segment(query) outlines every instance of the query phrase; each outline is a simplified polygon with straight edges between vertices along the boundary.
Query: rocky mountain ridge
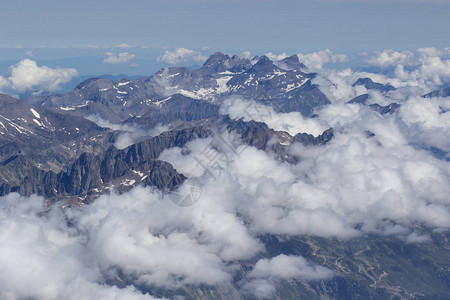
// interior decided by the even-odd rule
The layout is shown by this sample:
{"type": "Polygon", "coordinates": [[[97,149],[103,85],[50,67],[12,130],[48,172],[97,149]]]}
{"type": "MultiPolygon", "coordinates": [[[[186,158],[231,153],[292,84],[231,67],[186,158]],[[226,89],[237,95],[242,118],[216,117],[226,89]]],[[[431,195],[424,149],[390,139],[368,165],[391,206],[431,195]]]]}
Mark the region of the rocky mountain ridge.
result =
{"type": "Polygon", "coordinates": [[[236,56],[231,57],[222,53],[218,52],[210,57],[201,68],[193,70],[181,67],[165,68],[160,70],[150,77],[145,77],[134,80],[123,79],[119,81],[97,78],[89,79],[79,84],[73,91],[62,94],[54,94],[44,97],[29,97],[22,100],[27,103],[40,105],[44,107],[52,107],[82,116],[97,115],[104,119],[114,123],[121,122],[132,116],[137,116],[143,114],[171,95],[180,94],[191,98],[205,100],[212,103],[219,103],[225,98],[231,96],[239,96],[255,99],[269,105],[282,112],[298,111],[309,116],[314,108],[330,103],[327,98],[311,80],[315,77],[315,73],[304,73],[305,66],[300,63],[296,55],[287,58],[278,62],[273,62],[265,56],[258,57],[253,60],[243,59],[236,56]]]}

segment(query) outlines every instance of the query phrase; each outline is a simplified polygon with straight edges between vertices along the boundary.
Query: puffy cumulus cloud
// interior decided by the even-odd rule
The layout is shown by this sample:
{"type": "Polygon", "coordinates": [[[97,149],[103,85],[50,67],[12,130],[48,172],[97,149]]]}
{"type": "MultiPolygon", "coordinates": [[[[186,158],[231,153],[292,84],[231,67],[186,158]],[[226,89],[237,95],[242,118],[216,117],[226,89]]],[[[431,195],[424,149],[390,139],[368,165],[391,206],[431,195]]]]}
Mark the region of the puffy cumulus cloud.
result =
{"type": "Polygon", "coordinates": [[[249,51],[246,51],[242,52],[239,56],[243,58],[250,59],[251,57],[251,52],[249,51]]]}
{"type": "Polygon", "coordinates": [[[313,79],[313,83],[318,84],[321,90],[327,97],[332,103],[337,103],[346,102],[358,95],[363,94],[368,92],[364,87],[359,85],[354,88],[353,83],[357,80],[357,76],[349,69],[346,69],[341,71],[332,70],[322,71],[317,77],[313,79]]]}
{"type": "Polygon", "coordinates": [[[324,69],[311,81],[315,84],[319,85],[321,90],[333,104],[342,103],[347,102],[357,96],[364,94],[370,94],[366,104],[377,103],[384,106],[394,102],[400,103],[405,101],[406,99],[419,96],[434,90],[437,86],[429,82],[423,81],[419,75],[417,80],[411,80],[406,74],[405,77],[397,77],[394,73],[382,74],[354,71],[348,68],[342,70],[328,69],[324,69]],[[353,85],[359,78],[368,78],[377,83],[393,85],[397,89],[384,93],[376,89],[368,89],[363,85],[353,85]]]}
{"type": "Polygon", "coordinates": [[[60,89],[60,86],[68,82],[78,75],[77,70],[72,68],[52,68],[45,66],[38,66],[36,62],[30,59],[25,59],[10,67],[9,74],[6,78],[1,76],[0,77],[0,89],[7,91],[18,92],[22,92],[36,90],[54,91],[60,89]]]}
{"type": "Polygon", "coordinates": [[[446,98],[424,99],[420,97],[415,97],[405,102],[400,108],[399,115],[406,126],[407,131],[407,135],[411,143],[415,145],[424,145],[429,148],[435,148],[440,149],[447,153],[446,155],[449,159],[450,147],[450,142],[448,138],[450,131],[450,98],[446,98]]]}
{"type": "Polygon", "coordinates": [[[422,61],[424,62],[416,69],[411,71],[406,70],[404,66],[400,64],[395,68],[395,76],[398,78],[407,82],[411,85],[420,85],[429,87],[431,89],[435,88],[444,84],[448,84],[450,81],[450,59],[443,60],[438,57],[430,57],[422,61]]]}
{"type": "Polygon", "coordinates": [[[331,50],[328,49],[320,51],[306,54],[298,53],[299,60],[303,63],[309,68],[313,70],[318,70],[322,69],[323,65],[330,63],[340,63],[345,62],[349,59],[346,55],[342,54],[334,54],[331,50]]]}
{"type": "MultiPolygon", "coordinates": [[[[88,233],[86,248],[102,269],[109,269],[112,265],[120,269],[121,273],[132,278],[141,285],[156,286],[174,289],[183,285],[196,284],[223,285],[230,284],[233,271],[237,269],[233,261],[252,257],[263,249],[261,243],[251,235],[243,223],[226,204],[227,196],[224,192],[230,187],[225,185],[221,190],[224,197],[201,202],[198,206],[186,209],[177,207],[167,198],[162,198],[161,193],[150,189],[136,188],[124,195],[113,195],[100,197],[93,205],[68,212],[70,218],[76,221],[78,230],[88,233]]],[[[214,192],[205,188],[206,195],[214,192]]]]}
{"type": "Polygon", "coordinates": [[[293,279],[302,280],[318,280],[331,278],[334,274],[328,269],[321,266],[314,265],[307,261],[302,257],[298,256],[286,255],[281,254],[281,255],[268,259],[266,258],[258,260],[252,270],[248,273],[247,278],[251,280],[244,285],[243,289],[259,297],[264,298],[268,298],[276,291],[276,286],[280,280],[289,280],[293,279]]]}
{"type": "Polygon", "coordinates": [[[375,56],[370,58],[367,62],[370,64],[381,67],[385,67],[400,64],[410,64],[414,57],[414,53],[411,51],[398,52],[398,51],[388,49],[378,52],[377,51],[375,56]]]}
{"type": "Polygon", "coordinates": [[[367,103],[369,104],[377,102],[381,105],[386,105],[398,99],[404,99],[406,96],[411,94],[415,95],[426,92],[426,89],[419,89],[416,87],[411,90],[407,90],[407,84],[401,80],[396,78],[391,78],[385,75],[366,72],[355,72],[348,68],[343,70],[324,69],[311,81],[320,86],[321,90],[333,104],[347,102],[355,97],[366,93],[370,95],[367,103]],[[389,92],[389,95],[383,95],[378,91],[374,89],[370,90],[366,89],[364,85],[353,85],[360,78],[369,78],[378,83],[385,84],[389,84],[399,89],[398,90],[389,92]]]}
{"type": "Polygon", "coordinates": [[[367,142],[365,137],[338,135],[334,142],[335,150],[330,149],[312,158],[304,157],[303,166],[312,167],[315,171],[307,173],[308,177],[315,184],[309,185],[299,184],[294,190],[314,196],[303,202],[303,209],[316,209],[332,208],[327,212],[336,219],[336,224],[342,227],[342,219],[351,229],[360,223],[362,232],[371,232],[383,234],[396,234],[403,236],[412,230],[407,228],[413,224],[422,224],[436,228],[448,228],[450,224],[448,220],[450,215],[445,194],[449,188],[444,184],[448,179],[448,164],[433,158],[427,153],[417,153],[403,141],[398,141],[394,132],[384,134],[374,128],[370,128],[376,133],[371,145],[367,142]],[[401,145],[404,149],[400,152],[401,145]]]}
{"type": "Polygon", "coordinates": [[[204,62],[207,58],[207,57],[199,52],[195,51],[191,49],[182,48],[178,48],[173,51],[168,51],[167,49],[163,55],[157,58],[158,63],[159,62],[163,62],[171,65],[175,65],[184,62],[204,62]]]}
{"type": "MultiPolygon", "coordinates": [[[[324,107],[319,113],[319,119],[338,129],[335,138],[330,144],[318,151],[312,151],[299,147],[298,153],[303,159],[297,167],[304,168],[304,176],[309,179],[298,187],[298,193],[302,192],[312,196],[309,201],[303,202],[302,207],[306,209],[331,208],[331,212],[338,214],[351,224],[362,224],[362,230],[367,232],[392,233],[393,228],[398,229],[400,225],[403,231],[412,224],[423,224],[437,228],[449,228],[449,202],[445,196],[448,191],[449,163],[435,158],[431,153],[414,147],[409,139],[411,135],[401,119],[394,115],[381,116],[364,106],[353,104],[337,104],[324,107]],[[365,130],[369,130],[376,135],[372,137],[366,136],[365,130]],[[313,189],[307,189],[310,182],[313,189]],[[390,220],[387,224],[384,219],[390,220]]],[[[415,100],[409,100],[403,103],[405,107],[415,104],[415,100]]],[[[429,118],[436,118],[435,108],[429,108],[434,115],[429,118]]],[[[449,126],[445,124],[441,124],[448,131],[449,126]]]]}
{"type": "Polygon", "coordinates": [[[0,299],[22,299],[26,298],[41,299],[98,299],[155,299],[148,295],[144,295],[131,286],[122,290],[102,283],[101,275],[90,260],[84,256],[83,238],[77,234],[76,229],[66,226],[65,217],[57,207],[43,215],[43,199],[35,196],[27,198],[21,197],[16,194],[11,194],[2,198],[0,202],[0,265],[2,271],[0,275],[0,299]]]}
{"type": "Polygon", "coordinates": [[[80,279],[76,279],[72,284],[65,287],[61,294],[61,297],[57,299],[77,299],[84,300],[97,299],[106,300],[110,299],[137,300],[163,300],[163,298],[156,298],[149,295],[148,293],[144,294],[139,291],[133,286],[127,286],[123,288],[119,288],[115,286],[111,286],[103,284],[97,284],[80,279]]]}
{"type": "MultiPolygon", "coordinates": [[[[235,151],[241,155],[228,157],[229,163],[214,182],[203,188],[201,203],[223,198],[224,187],[229,185],[227,202],[247,223],[252,232],[289,235],[307,234],[328,237],[350,238],[368,233],[393,234],[405,239],[412,233],[414,225],[424,225],[433,228],[449,229],[450,217],[448,193],[449,162],[436,159],[430,152],[418,149],[410,145],[401,120],[391,115],[382,116],[367,107],[357,104],[333,104],[318,111],[320,121],[336,129],[335,137],[327,146],[307,148],[300,145],[293,145],[293,150],[300,158],[300,162],[293,166],[278,163],[267,153],[243,146],[235,151]],[[373,133],[373,137],[367,134],[368,129],[373,133]]],[[[188,172],[195,164],[195,158],[200,159],[203,147],[196,145],[197,141],[187,145],[191,151],[187,156],[180,150],[173,149],[161,156],[183,172],[188,172]]],[[[201,146],[205,147],[210,143],[205,141],[201,146]]]]}
{"type": "Polygon", "coordinates": [[[137,188],[132,193],[121,196],[100,198],[93,206],[81,212],[78,218],[79,226],[90,234],[90,242],[88,246],[95,256],[97,261],[106,269],[110,266],[119,266],[125,274],[133,274],[137,277],[137,281],[143,284],[154,285],[172,288],[177,287],[182,284],[216,284],[229,281],[230,277],[220,257],[208,247],[206,230],[203,244],[198,240],[200,232],[192,228],[192,221],[202,222],[197,216],[196,220],[189,220],[190,213],[174,209],[173,204],[168,201],[161,201],[159,194],[148,190],[137,188]]]}
{"type": "Polygon", "coordinates": [[[243,118],[244,121],[248,121],[252,120],[266,123],[271,128],[278,130],[285,131],[292,135],[299,133],[307,133],[312,134],[315,136],[319,135],[328,128],[317,119],[305,118],[299,112],[281,113],[276,113],[272,107],[266,106],[250,100],[243,100],[237,97],[227,98],[222,104],[220,110],[221,113],[227,115],[234,119],[238,119],[243,118]]]}
{"type": "Polygon", "coordinates": [[[450,82],[450,48],[441,49],[431,48],[421,48],[415,51],[401,51],[387,50],[376,52],[374,56],[367,60],[368,63],[382,68],[393,68],[393,76],[403,81],[412,86],[420,86],[432,89],[450,82]]]}
{"type": "Polygon", "coordinates": [[[129,52],[122,52],[117,55],[111,52],[106,52],[105,55],[107,56],[103,61],[103,63],[112,64],[125,64],[131,62],[136,56],[136,55],[128,53],[129,52]]]}
{"type": "Polygon", "coordinates": [[[330,277],[334,274],[324,267],[314,265],[306,261],[303,257],[299,256],[285,255],[281,254],[281,255],[268,259],[266,258],[258,260],[251,272],[247,276],[250,278],[262,278],[275,277],[283,279],[298,278],[303,278],[309,280],[317,280],[330,277]]]}
{"type": "Polygon", "coordinates": [[[2,90],[7,88],[10,84],[10,82],[5,78],[1,76],[0,77],[0,91],[2,91],[2,90]]]}
{"type": "MultiPolygon", "coordinates": [[[[193,285],[210,285],[230,287],[233,276],[239,269],[236,261],[253,258],[264,250],[264,246],[236,212],[236,195],[228,194],[237,184],[230,178],[222,184],[212,183],[204,187],[204,200],[190,208],[179,208],[157,191],[138,187],[123,195],[103,195],[93,205],[63,210],[56,207],[43,215],[42,198],[36,197],[25,198],[13,193],[1,199],[0,245],[0,264],[2,268],[0,296],[4,298],[65,299],[154,299],[150,295],[141,293],[134,285],[150,289],[154,287],[172,289],[193,285]],[[126,281],[129,285],[123,289],[104,283],[112,280],[126,281]]],[[[266,280],[275,284],[278,279],[294,278],[322,279],[320,272],[328,273],[327,269],[311,265],[301,258],[289,257],[279,257],[272,261],[262,261],[257,264],[250,280],[266,280]],[[293,264],[293,268],[282,273],[280,269],[287,260],[293,264]]]]}
{"type": "Polygon", "coordinates": [[[382,51],[376,51],[373,56],[368,59],[367,62],[372,65],[380,67],[386,67],[395,66],[399,64],[406,66],[414,66],[421,65],[423,61],[429,58],[434,57],[440,57],[444,59],[448,59],[450,55],[450,48],[439,49],[431,47],[427,48],[421,48],[414,51],[407,50],[405,51],[397,51],[389,49],[386,49],[382,51]]]}

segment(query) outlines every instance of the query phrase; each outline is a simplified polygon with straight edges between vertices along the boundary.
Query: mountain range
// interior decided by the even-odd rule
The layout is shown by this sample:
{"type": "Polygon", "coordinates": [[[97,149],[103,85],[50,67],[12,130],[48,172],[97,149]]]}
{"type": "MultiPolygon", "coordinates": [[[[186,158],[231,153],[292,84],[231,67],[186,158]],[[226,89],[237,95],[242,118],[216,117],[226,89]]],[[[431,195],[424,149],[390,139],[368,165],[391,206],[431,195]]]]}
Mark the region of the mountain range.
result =
{"type": "MultiPolygon", "coordinates": [[[[19,100],[7,95],[0,94],[0,197],[15,192],[25,196],[36,194],[44,197],[46,206],[55,205],[66,207],[87,205],[95,201],[101,194],[124,193],[137,186],[151,186],[167,193],[175,190],[190,177],[159,156],[167,149],[185,148],[189,142],[214,136],[221,131],[237,136],[243,145],[261,150],[287,165],[295,165],[302,159],[295,150],[296,144],[311,150],[322,147],[334,139],[335,129],[330,127],[317,136],[306,133],[291,135],[288,131],[271,129],[266,123],[242,118],[234,120],[220,109],[225,100],[233,97],[252,100],[279,113],[300,113],[305,119],[314,119],[317,110],[331,103],[314,80],[319,75],[312,72],[294,55],[275,62],[264,56],[246,59],[217,52],[210,57],[200,69],[190,69],[181,67],[165,68],[148,77],[114,80],[102,78],[91,78],[82,82],[69,92],[27,97],[19,100]],[[121,142],[127,133],[133,137],[125,143],[121,142]]],[[[433,232],[429,244],[407,244],[392,237],[370,235],[351,240],[343,240],[303,235],[289,239],[275,234],[262,236],[268,255],[299,254],[336,272],[340,276],[311,283],[293,280],[282,282],[274,299],[446,299],[450,296],[450,280],[448,232],[433,232]]],[[[213,286],[191,286],[180,291],[188,299],[220,299],[222,292],[213,286]]],[[[255,299],[238,293],[236,287],[241,277],[255,264],[255,259],[239,262],[241,269],[229,291],[228,299],[255,299]]],[[[391,85],[376,83],[369,78],[359,78],[354,84],[386,94],[396,89],[391,85]]],[[[393,102],[385,106],[375,103],[369,104],[369,108],[380,114],[393,114],[401,105],[393,102]]],[[[132,284],[132,278],[108,278],[108,283],[121,287],[132,284]]],[[[175,296],[171,290],[143,288],[144,292],[155,293],[167,297],[175,296]]],[[[365,106],[370,95],[361,94],[347,102],[365,106]]],[[[423,95],[427,98],[449,96],[448,88],[423,95]]],[[[367,132],[368,139],[375,134],[367,132]]]]}

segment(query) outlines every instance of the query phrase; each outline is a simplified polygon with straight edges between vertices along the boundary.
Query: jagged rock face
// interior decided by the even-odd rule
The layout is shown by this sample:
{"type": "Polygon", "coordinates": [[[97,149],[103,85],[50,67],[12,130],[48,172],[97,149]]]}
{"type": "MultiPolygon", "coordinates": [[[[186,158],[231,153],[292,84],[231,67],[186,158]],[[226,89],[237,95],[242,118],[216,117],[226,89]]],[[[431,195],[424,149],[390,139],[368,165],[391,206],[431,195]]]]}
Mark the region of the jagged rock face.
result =
{"type": "Polygon", "coordinates": [[[283,69],[290,70],[297,70],[301,71],[302,70],[306,71],[308,69],[304,64],[299,61],[298,55],[294,55],[287,57],[277,63],[278,66],[283,69]]]}
{"type": "Polygon", "coordinates": [[[202,70],[203,75],[210,75],[215,73],[219,73],[228,71],[233,72],[239,72],[247,69],[251,66],[251,62],[247,59],[242,59],[235,55],[235,56],[231,57],[228,55],[220,52],[216,52],[205,62],[203,66],[200,70],[202,70]]]}
{"type": "Polygon", "coordinates": [[[86,198],[90,193],[94,197],[111,186],[118,185],[132,186],[136,183],[155,186],[161,189],[172,189],[184,180],[184,176],[180,174],[168,163],[157,159],[163,150],[174,147],[181,147],[187,142],[199,138],[204,138],[210,135],[210,131],[202,127],[195,127],[177,131],[166,132],[158,136],[121,150],[111,147],[102,155],[95,155],[91,153],[83,153],[68,169],[57,174],[51,171],[45,171],[39,168],[25,156],[16,156],[3,162],[0,166],[0,196],[12,192],[18,192],[24,195],[38,194],[43,195],[47,198],[56,200],[62,197],[75,196],[83,200],[90,201],[93,197],[86,198]],[[141,174],[137,179],[136,174],[141,174]]]}
{"type": "MultiPolygon", "coordinates": [[[[377,112],[381,114],[386,114],[393,113],[401,106],[397,103],[392,103],[388,104],[390,105],[382,106],[376,103],[369,105],[370,108],[377,112]]],[[[369,97],[369,94],[363,94],[354,98],[347,102],[347,103],[354,104],[361,104],[365,105],[369,97]]]]}
{"type": "Polygon", "coordinates": [[[100,164],[99,159],[95,156],[89,153],[83,153],[75,162],[67,173],[63,173],[61,177],[61,182],[63,185],[63,192],[73,195],[78,195],[83,193],[83,191],[87,191],[92,189],[101,187],[102,183],[102,179],[100,173],[100,164]]]}
{"type": "Polygon", "coordinates": [[[374,104],[370,105],[371,108],[381,114],[386,114],[395,112],[400,106],[400,105],[396,103],[392,103],[386,106],[382,106],[378,104],[374,104]]]}
{"type": "Polygon", "coordinates": [[[230,90],[230,94],[243,96],[247,98],[254,99],[272,107],[277,111],[282,112],[287,112],[298,111],[305,115],[310,116],[314,108],[330,103],[326,97],[320,90],[317,85],[312,84],[311,80],[316,75],[304,73],[296,69],[290,70],[284,70],[275,65],[271,60],[263,55],[254,66],[242,73],[232,77],[227,83],[230,90]]]}
{"type": "Polygon", "coordinates": [[[219,106],[205,101],[193,99],[179,94],[175,94],[159,101],[154,103],[145,114],[125,120],[124,124],[137,124],[144,128],[152,128],[159,124],[168,124],[177,120],[187,122],[211,118],[219,115],[219,106]]]}
{"type": "Polygon", "coordinates": [[[302,72],[306,70],[305,66],[300,63],[296,54],[275,63],[265,56],[260,57],[254,64],[249,60],[217,52],[210,57],[201,68],[193,70],[180,67],[161,69],[152,76],[131,80],[124,79],[116,82],[107,79],[95,78],[89,79],[79,84],[73,91],[63,94],[54,94],[44,97],[30,97],[23,100],[27,103],[56,108],[80,116],[96,115],[113,123],[119,123],[132,116],[143,115],[154,110],[154,104],[159,103],[168,97],[176,94],[213,103],[219,103],[229,96],[240,96],[257,100],[272,106],[278,111],[285,112],[298,111],[305,115],[311,115],[313,109],[329,103],[327,98],[311,80],[316,75],[302,72]]]}
{"type": "Polygon", "coordinates": [[[314,137],[314,136],[310,134],[302,133],[297,134],[293,137],[293,141],[296,142],[301,143],[306,146],[310,146],[315,145],[313,146],[323,145],[327,143],[332,139],[334,135],[334,131],[333,128],[328,128],[330,129],[325,130],[322,134],[317,137],[314,137]]]}
{"type": "Polygon", "coordinates": [[[358,96],[357,96],[349,101],[347,102],[349,103],[366,104],[367,101],[369,97],[369,94],[363,94],[358,96]]]}
{"type": "Polygon", "coordinates": [[[78,152],[88,148],[95,152],[94,149],[101,148],[101,145],[109,138],[110,132],[100,127],[94,123],[81,117],[62,111],[36,106],[31,106],[14,98],[4,95],[0,95],[0,161],[4,160],[13,155],[29,155],[42,164],[51,163],[57,165],[63,164],[62,160],[67,160],[79,155],[78,152]]]}
{"type": "Polygon", "coordinates": [[[276,131],[270,128],[264,123],[252,121],[246,122],[242,120],[232,120],[226,117],[224,121],[227,125],[227,130],[238,134],[244,144],[271,153],[280,160],[291,164],[295,164],[299,162],[301,158],[291,153],[290,149],[293,144],[299,143],[305,146],[317,146],[324,145],[330,141],[334,135],[333,127],[326,130],[320,135],[316,137],[310,134],[302,133],[292,136],[288,133],[284,131],[276,131]]]}
{"type": "Polygon", "coordinates": [[[423,95],[423,97],[427,98],[442,97],[446,97],[450,96],[450,87],[446,87],[448,88],[445,88],[433,91],[427,94],[423,95]]]}
{"type": "Polygon", "coordinates": [[[389,84],[383,84],[385,85],[375,82],[374,82],[369,78],[359,78],[353,85],[353,86],[360,85],[364,85],[367,90],[373,89],[378,90],[382,92],[388,92],[396,89],[395,88],[395,87],[389,84]]]}
{"type": "Polygon", "coordinates": [[[227,128],[230,131],[238,133],[241,137],[243,142],[258,149],[264,150],[267,148],[269,140],[277,133],[272,129],[271,129],[264,123],[252,121],[248,122],[244,122],[243,120],[229,120],[227,128]]]}

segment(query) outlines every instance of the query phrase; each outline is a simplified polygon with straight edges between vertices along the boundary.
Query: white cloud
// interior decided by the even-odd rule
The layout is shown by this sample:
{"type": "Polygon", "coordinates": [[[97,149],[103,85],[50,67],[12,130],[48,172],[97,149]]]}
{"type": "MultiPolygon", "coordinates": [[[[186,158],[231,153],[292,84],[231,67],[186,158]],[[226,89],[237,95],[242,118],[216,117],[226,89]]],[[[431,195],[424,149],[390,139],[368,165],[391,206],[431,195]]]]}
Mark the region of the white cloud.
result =
{"type": "Polygon", "coordinates": [[[184,62],[204,62],[207,58],[207,57],[200,53],[191,49],[182,48],[178,48],[177,50],[171,51],[166,50],[163,56],[157,57],[157,61],[162,62],[169,64],[174,65],[184,62]]]}
{"type": "Polygon", "coordinates": [[[401,51],[387,50],[376,52],[374,56],[367,60],[368,63],[382,68],[393,68],[393,75],[404,82],[411,86],[415,86],[422,87],[428,90],[434,89],[441,85],[450,83],[450,48],[441,49],[431,48],[422,48],[415,51],[401,51]]]}
{"type": "Polygon", "coordinates": [[[239,56],[243,58],[250,59],[251,57],[251,52],[249,51],[246,51],[242,52],[239,56]]]}
{"type": "Polygon", "coordinates": [[[288,256],[283,254],[269,259],[264,258],[258,261],[253,268],[247,275],[249,281],[244,285],[243,289],[249,291],[258,297],[269,298],[275,292],[277,283],[281,280],[289,280],[293,279],[304,280],[318,280],[331,278],[334,274],[331,270],[321,266],[314,265],[306,261],[303,257],[297,256],[288,256]]]}
{"type": "Polygon", "coordinates": [[[382,52],[377,52],[376,56],[375,56],[371,58],[367,61],[368,63],[376,66],[383,67],[395,65],[400,64],[410,64],[414,56],[414,53],[410,51],[399,52],[394,50],[386,49],[388,50],[380,51],[382,52]]]}
{"type": "Polygon", "coordinates": [[[136,55],[128,53],[129,52],[122,52],[117,55],[111,52],[107,52],[105,53],[107,57],[103,61],[103,63],[114,64],[125,64],[131,62],[136,56],[136,55]]]}
{"type": "Polygon", "coordinates": [[[376,51],[372,57],[367,60],[369,64],[381,67],[385,67],[396,66],[399,64],[406,66],[419,66],[425,61],[430,58],[439,57],[444,59],[448,59],[450,55],[450,48],[439,49],[431,47],[426,48],[421,48],[414,51],[407,50],[405,51],[397,51],[389,49],[386,49],[382,51],[376,51]]]}
{"type": "Polygon", "coordinates": [[[421,65],[417,69],[410,71],[406,70],[402,64],[398,64],[395,69],[395,73],[396,77],[409,83],[408,84],[413,86],[416,85],[429,87],[431,89],[437,88],[437,87],[450,82],[450,59],[443,60],[438,57],[430,57],[423,60],[421,65]]]}
{"type": "Polygon", "coordinates": [[[103,284],[98,284],[83,280],[84,279],[76,279],[74,282],[64,288],[60,295],[60,299],[86,300],[95,299],[106,300],[110,299],[127,300],[154,300],[158,299],[162,300],[164,298],[157,298],[149,295],[148,293],[144,294],[138,290],[133,286],[128,286],[121,288],[115,286],[111,286],[103,284]]]}
{"type": "Polygon", "coordinates": [[[299,133],[308,133],[318,137],[327,128],[316,119],[308,118],[303,117],[300,113],[296,112],[284,113],[278,113],[271,107],[260,104],[250,100],[246,101],[236,97],[228,98],[222,103],[220,110],[222,114],[230,115],[231,118],[236,119],[242,118],[246,121],[254,120],[254,121],[266,123],[269,127],[276,130],[285,131],[292,135],[299,133]]]}
{"type": "Polygon", "coordinates": [[[123,149],[147,137],[157,136],[163,132],[168,130],[168,126],[166,125],[157,124],[155,127],[149,130],[145,130],[134,124],[114,124],[106,120],[102,119],[97,115],[91,115],[85,118],[94,122],[101,127],[108,128],[121,132],[118,136],[114,144],[117,149],[123,149]]]}
{"type": "Polygon", "coordinates": [[[275,54],[271,52],[267,53],[266,55],[270,60],[274,61],[278,61],[283,59],[289,56],[285,53],[284,52],[278,55],[275,54]]]}
{"type": "Polygon", "coordinates": [[[450,98],[436,99],[424,99],[420,97],[414,97],[407,101],[400,107],[399,114],[401,120],[405,123],[407,136],[412,144],[419,145],[424,145],[427,147],[434,147],[450,153],[450,140],[448,139],[450,128],[450,98]]]}
{"type": "Polygon", "coordinates": [[[33,90],[41,90],[54,91],[60,89],[61,85],[68,82],[78,75],[77,69],[69,68],[52,68],[45,66],[38,66],[35,61],[29,59],[25,59],[10,67],[9,74],[7,78],[0,76],[0,87],[6,90],[10,90],[14,92],[23,92],[33,90]]]}
{"type": "Polygon", "coordinates": [[[29,50],[25,52],[26,55],[30,57],[34,57],[34,55],[32,51],[30,50],[29,50]]]}
{"type": "Polygon", "coordinates": [[[327,49],[321,51],[305,54],[299,53],[298,55],[300,62],[304,63],[307,67],[313,70],[318,70],[322,69],[323,65],[330,63],[340,63],[345,62],[349,59],[346,55],[342,54],[333,54],[332,50],[327,49]]]}
{"type": "Polygon", "coordinates": [[[84,232],[88,232],[90,242],[87,246],[101,266],[106,269],[112,265],[120,267],[125,274],[135,274],[137,281],[143,284],[173,288],[188,284],[215,284],[231,282],[227,262],[248,257],[259,251],[261,247],[234,215],[221,210],[214,209],[214,203],[204,203],[193,210],[176,208],[168,199],[161,201],[161,194],[148,189],[136,188],[132,192],[119,196],[118,195],[101,197],[90,207],[71,212],[78,220],[78,227],[84,232]]]}
{"type": "Polygon", "coordinates": [[[0,92],[4,89],[6,89],[10,84],[11,83],[7,80],[9,79],[7,79],[2,76],[0,76],[0,92]]]}
{"type": "Polygon", "coordinates": [[[334,274],[330,270],[323,267],[314,265],[306,261],[303,257],[297,256],[289,256],[284,254],[268,259],[260,259],[255,265],[251,272],[247,276],[250,278],[261,278],[274,277],[282,279],[301,278],[309,280],[317,280],[330,277],[334,274]]]}
{"type": "Polygon", "coordinates": [[[27,198],[21,197],[16,194],[11,194],[1,199],[0,208],[0,265],[2,269],[0,276],[0,299],[21,299],[25,298],[42,299],[98,299],[124,298],[131,299],[155,299],[148,295],[144,295],[131,286],[121,289],[98,282],[101,278],[101,274],[83,254],[82,240],[74,228],[67,227],[60,209],[54,209],[39,218],[38,214],[43,213],[42,198],[34,196],[27,198]]]}
{"type": "MultiPolygon", "coordinates": [[[[211,190],[217,189],[217,193],[208,194],[209,188],[204,188],[201,202],[211,203],[220,198],[222,193],[229,195],[227,200],[230,205],[233,199],[239,199],[234,209],[248,222],[250,228],[255,232],[288,235],[308,234],[330,237],[351,238],[366,233],[393,234],[401,236],[411,233],[410,224],[422,224],[436,228],[450,228],[450,212],[447,207],[449,203],[446,196],[450,189],[446,182],[449,163],[434,158],[431,153],[416,149],[409,144],[402,122],[393,115],[381,116],[367,107],[355,104],[332,104],[318,111],[319,121],[326,125],[336,127],[335,138],[327,146],[308,148],[296,144],[295,151],[300,157],[300,164],[290,167],[278,164],[267,154],[252,148],[238,149],[239,156],[231,156],[228,171],[217,179],[220,184],[212,184],[211,190]],[[368,138],[364,130],[369,130],[376,135],[372,138],[368,138]],[[402,232],[394,233],[393,228],[402,228],[402,232]],[[231,187],[223,192],[223,185],[231,187]],[[354,229],[358,223],[361,229],[354,229]]],[[[171,162],[175,168],[187,173],[195,164],[194,157],[201,157],[201,149],[209,142],[203,142],[203,147],[196,147],[194,142],[188,145],[192,151],[190,155],[174,155],[175,149],[168,155],[164,154],[160,157],[171,162]]]]}

